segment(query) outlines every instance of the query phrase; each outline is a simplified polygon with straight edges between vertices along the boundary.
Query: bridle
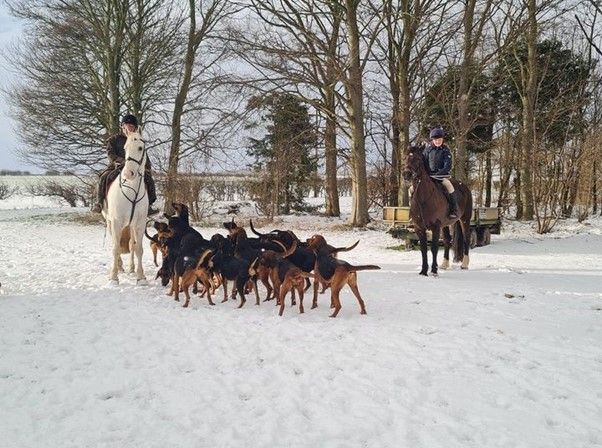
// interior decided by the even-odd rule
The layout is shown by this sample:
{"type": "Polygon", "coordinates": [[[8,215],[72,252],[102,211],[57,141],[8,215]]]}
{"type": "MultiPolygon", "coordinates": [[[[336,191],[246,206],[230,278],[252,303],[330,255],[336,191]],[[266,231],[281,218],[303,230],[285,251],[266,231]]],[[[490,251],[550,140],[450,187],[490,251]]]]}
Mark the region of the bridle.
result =
{"type": "Polygon", "coordinates": [[[120,171],[119,176],[119,182],[120,190],[123,195],[131,204],[131,210],[128,225],[130,225],[132,221],[136,205],[146,196],[146,190],[144,187],[142,195],[138,198],[140,192],[140,188],[144,177],[144,172],[140,172],[140,169],[146,156],[146,146],[144,140],[140,139],[144,146],[142,152],[140,159],[136,159],[128,155],[125,160],[126,162],[130,161],[134,162],[139,166],[137,171],[139,178],[138,183],[135,188],[127,184],[127,179],[123,179],[122,175],[125,164],[120,171]],[[134,193],[134,198],[130,199],[124,190],[124,188],[130,190],[134,193]]]}
{"type": "MultiPolygon", "coordinates": [[[[142,139],[139,140],[144,144],[143,149],[141,157],[138,160],[132,157],[133,156],[129,156],[125,159],[126,163],[128,161],[132,161],[139,165],[140,168],[142,166],[142,162],[145,158],[146,154],[146,148],[145,141],[142,139]]],[[[139,170],[137,174],[141,174],[139,170]]]]}

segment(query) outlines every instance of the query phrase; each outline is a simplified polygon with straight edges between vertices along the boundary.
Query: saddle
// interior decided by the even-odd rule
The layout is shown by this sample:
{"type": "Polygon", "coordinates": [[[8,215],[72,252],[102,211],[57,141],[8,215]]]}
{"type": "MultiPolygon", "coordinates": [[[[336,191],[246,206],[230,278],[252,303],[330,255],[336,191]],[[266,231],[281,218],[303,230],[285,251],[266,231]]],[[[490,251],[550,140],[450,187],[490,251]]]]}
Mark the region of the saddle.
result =
{"type": "Polygon", "coordinates": [[[106,199],[109,189],[112,183],[118,178],[122,168],[122,165],[118,165],[114,167],[112,166],[107,168],[104,173],[104,184],[102,187],[104,191],[104,197],[106,201],[106,199]]]}

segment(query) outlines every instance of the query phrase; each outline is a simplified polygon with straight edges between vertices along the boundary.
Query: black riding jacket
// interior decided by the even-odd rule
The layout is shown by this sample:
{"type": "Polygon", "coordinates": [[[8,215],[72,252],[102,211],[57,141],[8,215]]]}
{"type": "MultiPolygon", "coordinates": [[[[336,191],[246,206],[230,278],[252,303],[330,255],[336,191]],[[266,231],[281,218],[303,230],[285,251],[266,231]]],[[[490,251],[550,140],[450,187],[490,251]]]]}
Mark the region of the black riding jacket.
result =
{"type": "Polygon", "coordinates": [[[426,165],[429,171],[429,175],[436,176],[449,176],[452,165],[452,157],[451,152],[448,146],[444,144],[439,147],[429,144],[423,151],[423,156],[426,165]]]}

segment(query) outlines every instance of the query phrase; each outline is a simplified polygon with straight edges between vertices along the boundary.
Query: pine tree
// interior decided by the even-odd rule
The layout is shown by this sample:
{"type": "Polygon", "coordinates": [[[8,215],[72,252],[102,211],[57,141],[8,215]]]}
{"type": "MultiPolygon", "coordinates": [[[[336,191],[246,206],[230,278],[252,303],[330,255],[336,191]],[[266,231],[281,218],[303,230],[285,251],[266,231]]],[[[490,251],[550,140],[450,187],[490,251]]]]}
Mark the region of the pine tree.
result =
{"type": "Polygon", "coordinates": [[[304,206],[303,199],[311,185],[311,174],[315,170],[317,161],[311,155],[317,144],[317,134],[315,126],[311,122],[307,106],[303,105],[297,96],[286,93],[282,93],[261,97],[254,97],[249,103],[249,108],[267,111],[263,119],[267,121],[267,134],[261,139],[250,138],[251,145],[247,152],[256,159],[251,167],[259,174],[259,183],[255,185],[254,192],[255,199],[262,203],[268,208],[267,212],[272,216],[276,214],[287,214],[294,210],[302,210],[304,206]]]}

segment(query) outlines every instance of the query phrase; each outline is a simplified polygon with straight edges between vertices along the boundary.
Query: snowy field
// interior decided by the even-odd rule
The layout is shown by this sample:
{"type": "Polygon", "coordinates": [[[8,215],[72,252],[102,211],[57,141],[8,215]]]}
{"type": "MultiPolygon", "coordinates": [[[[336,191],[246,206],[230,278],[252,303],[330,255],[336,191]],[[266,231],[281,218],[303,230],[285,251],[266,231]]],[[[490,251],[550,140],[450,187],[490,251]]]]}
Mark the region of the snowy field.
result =
{"type": "MultiPolygon", "coordinates": [[[[319,231],[334,245],[348,245],[360,238],[359,248],[340,257],[356,264],[377,263],[383,270],[359,273],[359,285],[369,313],[364,317],[349,290],[344,290],[340,317],[329,320],[328,295],[320,296],[320,307],[301,315],[290,306],[280,318],[273,302],[256,307],[251,299],[240,311],[232,301],[210,307],[204,299],[194,297],[188,310],[172,300],[154,279],[148,287],[135,287],[133,278],[122,274],[120,287],[107,287],[109,252],[102,225],[83,225],[70,218],[82,210],[54,208],[34,210],[0,210],[0,447],[392,447],[556,447],[602,447],[602,220],[562,223],[554,234],[538,237],[525,224],[508,224],[490,246],[473,250],[469,272],[455,267],[436,278],[418,276],[420,254],[387,249],[398,243],[379,228],[364,231],[348,230],[335,220],[295,217],[265,229],[290,227],[303,239],[319,231]]],[[[152,280],[156,271],[148,249],[145,254],[147,276],[152,280]]],[[[206,237],[221,229],[198,228],[206,237]]]]}

